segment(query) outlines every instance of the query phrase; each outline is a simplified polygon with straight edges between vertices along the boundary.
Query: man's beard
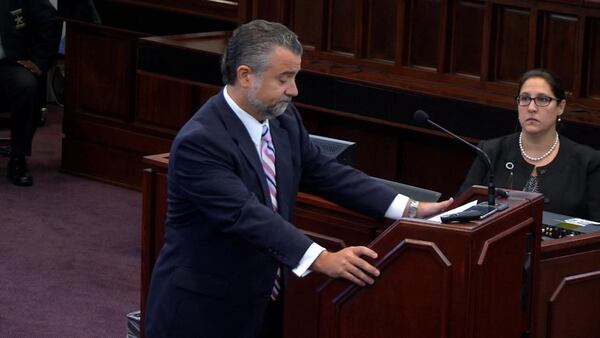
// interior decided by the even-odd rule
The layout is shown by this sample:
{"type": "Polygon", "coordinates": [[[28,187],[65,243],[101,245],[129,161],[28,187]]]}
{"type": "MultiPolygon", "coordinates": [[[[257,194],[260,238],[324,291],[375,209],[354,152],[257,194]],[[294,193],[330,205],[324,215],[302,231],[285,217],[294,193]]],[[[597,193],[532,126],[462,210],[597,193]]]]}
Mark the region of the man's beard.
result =
{"type": "Polygon", "coordinates": [[[251,106],[256,110],[258,115],[263,117],[265,119],[273,119],[279,117],[286,110],[288,105],[291,101],[291,98],[287,96],[283,97],[279,102],[273,105],[269,105],[265,104],[257,99],[257,93],[261,83],[256,83],[250,90],[248,94],[248,101],[251,106]]]}

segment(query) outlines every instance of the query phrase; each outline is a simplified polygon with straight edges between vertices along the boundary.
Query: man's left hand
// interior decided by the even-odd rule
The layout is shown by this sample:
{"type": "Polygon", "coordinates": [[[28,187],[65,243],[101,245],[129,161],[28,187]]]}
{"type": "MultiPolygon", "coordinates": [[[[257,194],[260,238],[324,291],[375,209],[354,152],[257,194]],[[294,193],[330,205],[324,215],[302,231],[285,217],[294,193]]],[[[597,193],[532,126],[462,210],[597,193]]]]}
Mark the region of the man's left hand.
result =
{"type": "Polygon", "coordinates": [[[420,202],[417,211],[416,217],[423,218],[435,215],[440,213],[446,210],[453,202],[453,198],[449,198],[449,199],[444,201],[438,202],[420,202]]]}

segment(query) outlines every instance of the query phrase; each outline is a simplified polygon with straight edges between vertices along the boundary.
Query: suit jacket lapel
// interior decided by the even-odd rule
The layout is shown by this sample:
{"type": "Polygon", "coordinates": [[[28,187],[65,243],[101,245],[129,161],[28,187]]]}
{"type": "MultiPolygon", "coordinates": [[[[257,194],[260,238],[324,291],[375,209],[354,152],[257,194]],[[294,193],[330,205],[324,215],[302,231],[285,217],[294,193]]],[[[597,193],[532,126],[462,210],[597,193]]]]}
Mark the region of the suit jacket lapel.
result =
{"type": "Polygon", "coordinates": [[[267,205],[271,206],[270,196],[268,190],[266,179],[257,151],[246,129],[243,124],[231,109],[225,100],[222,91],[218,98],[218,105],[224,108],[224,113],[220,115],[229,133],[237,144],[252,168],[253,169],[260,184],[262,192],[262,196],[258,196],[256,197],[263,200],[267,205]]]}
{"type": "Polygon", "coordinates": [[[288,134],[286,130],[280,127],[278,119],[274,119],[269,121],[271,134],[275,149],[275,163],[276,169],[277,191],[279,206],[279,214],[287,218],[291,216],[290,209],[291,205],[288,201],[291,195],[293,170],[292,168],[291,149],[288,134]]]}

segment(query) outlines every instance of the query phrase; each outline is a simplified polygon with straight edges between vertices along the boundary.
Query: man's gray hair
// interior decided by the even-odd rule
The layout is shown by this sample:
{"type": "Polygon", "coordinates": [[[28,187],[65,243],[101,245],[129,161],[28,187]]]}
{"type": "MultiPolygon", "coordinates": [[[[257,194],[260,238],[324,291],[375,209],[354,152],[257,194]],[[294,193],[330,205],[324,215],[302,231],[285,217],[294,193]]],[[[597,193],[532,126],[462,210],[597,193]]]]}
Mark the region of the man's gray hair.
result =
{"type": "Polygon", "coordinates": [[[301,56],[303,51],[297,35],[282,24],[261,20],[255,20],[242,25],[235,30],[228,42],[221,61],[221,71],[224,84],[232,85],[236,83],[237,69],[240,65],[245,65],[251,68],[256,73],[261,74],[270,62],[270,56],[273,50],[277,47],[282,47],[287,49],[296,55],[301,56]]]}

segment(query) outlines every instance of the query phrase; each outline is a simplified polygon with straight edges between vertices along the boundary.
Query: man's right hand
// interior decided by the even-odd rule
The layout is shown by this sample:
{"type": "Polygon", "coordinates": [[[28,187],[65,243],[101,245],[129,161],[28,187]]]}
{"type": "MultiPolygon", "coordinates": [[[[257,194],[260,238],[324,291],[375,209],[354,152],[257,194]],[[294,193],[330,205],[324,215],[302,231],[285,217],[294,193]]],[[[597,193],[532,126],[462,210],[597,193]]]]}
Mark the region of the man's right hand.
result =
{"type": "Polygon", "coordinates": [[[363,286],[367,284],[372,285],[374,282],[374,278],[380,275],[379,271],[360,256],[366,256],[374,259],[377,258],[377,253],[367,247],[361,246],[356,247],[349,247],[333,253],[332,252],[324,251],[320,254],[310,267],[311,270],[319,272],[333,278],[344,278],[358,285],[363,286]]]}
{"type": "Polygon", "coordinates": [[[40,69],[35,63],[30,60],[18,60],[17,63],[27,69],[36,76],[38,76],[42,75],[42,71],[40,69]]]}

